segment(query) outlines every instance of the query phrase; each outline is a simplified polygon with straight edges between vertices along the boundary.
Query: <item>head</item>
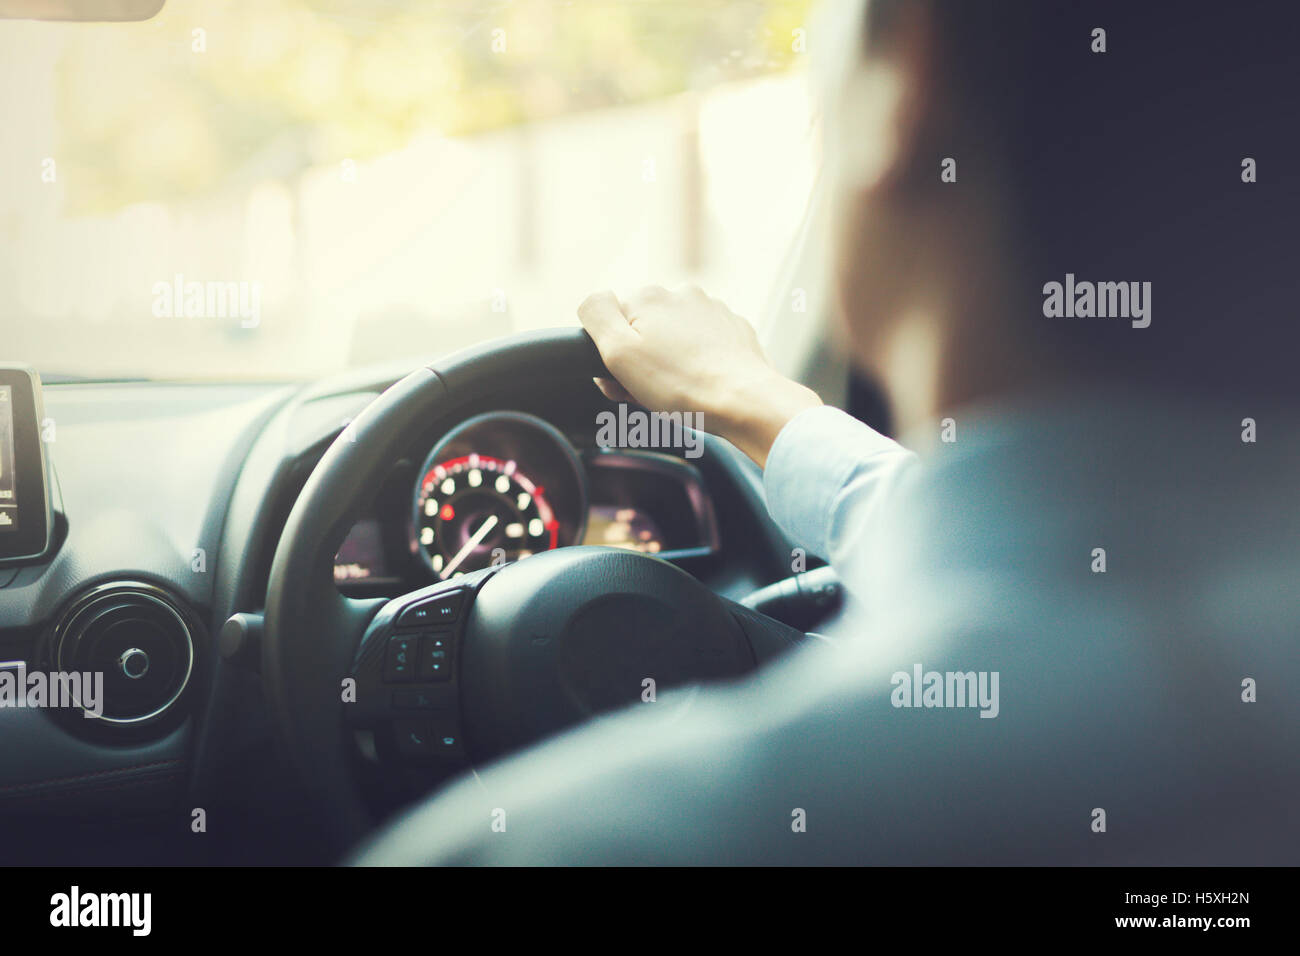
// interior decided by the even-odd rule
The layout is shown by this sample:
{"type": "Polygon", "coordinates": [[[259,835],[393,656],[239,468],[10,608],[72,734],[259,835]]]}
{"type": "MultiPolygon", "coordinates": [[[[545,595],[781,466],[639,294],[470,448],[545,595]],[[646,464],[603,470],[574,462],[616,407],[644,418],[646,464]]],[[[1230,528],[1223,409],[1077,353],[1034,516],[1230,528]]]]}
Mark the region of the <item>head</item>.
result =
{"type": "Polygon", "coordinates": [[[1297,357],[1295,213],[1300,209],[1293,37],[1279,20],[1296,18],[1287,5],[1174,5],[1140,0],[1080,4],[1039,0],[866,0],[845,32],[853,39],[826,107],[827,164],[832,181],[837,303],[856,361],[884,384],[902,424],[915,424],[966,403],[1061,384],[1096,384],[1115,378],[1196,393],[1284,388],[1297,357]],[[1109,317],[1074,314],[1063,302],[1066,280],[1107,285],[1109,317]],[[1070,314],[1051,315],[1050,282],[1062,286],[1061,306],[1070,314]],[[1245,160],[1255,160],[1256,182],[1243,182],[1245,160]]]}

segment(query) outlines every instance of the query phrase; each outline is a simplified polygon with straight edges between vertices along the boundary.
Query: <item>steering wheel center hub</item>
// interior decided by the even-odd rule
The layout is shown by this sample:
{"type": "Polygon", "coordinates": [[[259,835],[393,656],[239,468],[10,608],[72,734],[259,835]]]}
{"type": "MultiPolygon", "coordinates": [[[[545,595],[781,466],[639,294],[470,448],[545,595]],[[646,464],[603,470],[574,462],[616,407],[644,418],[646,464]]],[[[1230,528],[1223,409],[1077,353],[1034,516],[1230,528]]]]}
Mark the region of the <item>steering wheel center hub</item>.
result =
{"type": "Polygon", "coordinates": [[[590,716],[636,701],[657,704],[659,695],[677,686],[737,676],[755,667],[753,652],[739,625],[710,591],[680,568],[637,553],[598,548],[576,547],[536,555],[500,571],[481,587],[466,631],[461,676],[466,733],[477,751],[493,754],[516,748],[590,716]]]}

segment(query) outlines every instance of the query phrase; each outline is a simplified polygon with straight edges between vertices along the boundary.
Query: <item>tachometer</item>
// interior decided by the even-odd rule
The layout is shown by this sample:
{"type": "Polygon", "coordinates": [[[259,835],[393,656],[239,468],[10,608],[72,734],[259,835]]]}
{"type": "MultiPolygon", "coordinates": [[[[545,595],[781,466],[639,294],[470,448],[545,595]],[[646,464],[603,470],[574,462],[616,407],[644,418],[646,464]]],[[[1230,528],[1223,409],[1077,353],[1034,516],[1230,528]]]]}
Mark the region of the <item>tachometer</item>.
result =
{"type": "Polygon", "coordinates": [[[416,480],[411,548],[439,578],[446,579],[493,565],[514,562],[539,552],[580,542],[587,521],[586,476],[572,444],[554,427],[533,415],[505,411],[483,414],[467,420],[447,434],[427,457],[416,480]]]}
{"type": "Polygon", "coordinates": [[[545,496],[545,489],[522,472],[515,460],[506,461],[474,453],[434,464],[423,476],[417,498],[417,535],[435,573],[444,579],[496,563],[510,562],[558,546],[559,522],[545,496]]]}

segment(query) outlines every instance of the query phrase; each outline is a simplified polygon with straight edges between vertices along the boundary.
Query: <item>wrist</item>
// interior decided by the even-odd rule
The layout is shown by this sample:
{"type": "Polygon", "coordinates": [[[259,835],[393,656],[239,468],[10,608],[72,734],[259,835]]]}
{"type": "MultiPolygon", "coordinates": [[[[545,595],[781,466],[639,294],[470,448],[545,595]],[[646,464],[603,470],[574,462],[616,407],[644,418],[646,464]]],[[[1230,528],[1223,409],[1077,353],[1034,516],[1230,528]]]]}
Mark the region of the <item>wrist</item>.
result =
{"type": "Polygon", "coordinates": [[[744,383],[735,390],[715,417],[719,424],[717,432],[746,454],[762,467],[779,433],[787,423],[802,411],[824,404],[815,392],[799,383],[773,372],[744,383]]]}

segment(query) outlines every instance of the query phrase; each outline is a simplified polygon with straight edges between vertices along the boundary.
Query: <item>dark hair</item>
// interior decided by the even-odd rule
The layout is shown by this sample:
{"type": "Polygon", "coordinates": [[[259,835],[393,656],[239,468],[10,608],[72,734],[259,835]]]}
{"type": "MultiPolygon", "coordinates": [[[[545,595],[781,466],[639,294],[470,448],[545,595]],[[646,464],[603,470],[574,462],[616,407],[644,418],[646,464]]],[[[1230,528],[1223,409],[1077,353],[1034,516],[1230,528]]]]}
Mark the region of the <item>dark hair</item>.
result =
{"type": "Polygon", "coordinates": [[[864,39],[868,55],[888,50],[905,4],[923,5],[936,32],[938,88],[960,122],[944,124],[918,154],[919,173],[937,184],[940,158],[955,157],[960,189],[1001,183],[1012,234],[1035,297],[1019,304],[1035,337],[1131,374],[1176,378],[1202,389],[1260,387],[1300,394],[1290,380],[1300,351],[1300,244],[1296,236],[1300,209],[1300,88],[1295,5],[1287,2],[1177,3],[1137,0],[1078,2],[1054,0],[868,0],[864,39]],[[1084,281],[1152,281],[1152,326],[1138,330],[1122,320],[1047,318],[1042,313],[1042,283],[1063,280],[1067,272],[1084,281]],[[1256,162],[1257,182],[1243,183],[1243,160],[1256,162]],[[1105,52],[1093,52],[1097,28],[1105,30],[1105,52]]]}

